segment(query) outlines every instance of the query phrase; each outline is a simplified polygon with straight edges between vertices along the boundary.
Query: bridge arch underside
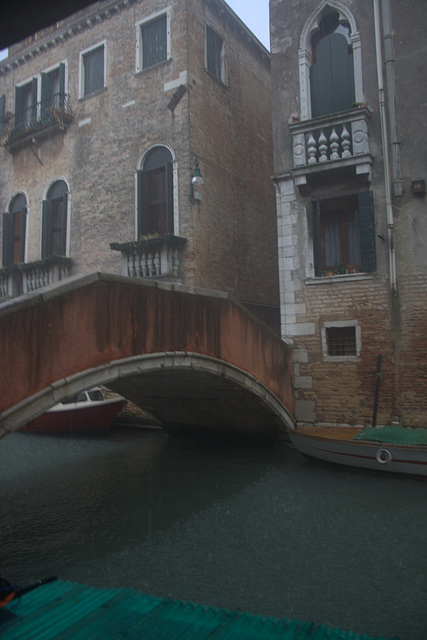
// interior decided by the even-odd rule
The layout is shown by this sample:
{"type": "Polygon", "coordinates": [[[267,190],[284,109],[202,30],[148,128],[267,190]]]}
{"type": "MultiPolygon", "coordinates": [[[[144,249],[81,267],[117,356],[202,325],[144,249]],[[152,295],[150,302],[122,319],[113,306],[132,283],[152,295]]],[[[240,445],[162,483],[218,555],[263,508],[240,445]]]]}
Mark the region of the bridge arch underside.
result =
{"type": "Polygon", "coordinates": [[[246,372],[228,363],[211,357],[185,352],[165,352],[132,357],[115,361],[97,368],[87,370],[58,381],[3,414],[3,433],[10,432],[69,396],[96,385],[104,385],[141,407],[150,410],[168,432],[192,433],[260,440],[271,440],[290,429],[294,429],[294,420],[287,408],[268,388],[246,372]]]}

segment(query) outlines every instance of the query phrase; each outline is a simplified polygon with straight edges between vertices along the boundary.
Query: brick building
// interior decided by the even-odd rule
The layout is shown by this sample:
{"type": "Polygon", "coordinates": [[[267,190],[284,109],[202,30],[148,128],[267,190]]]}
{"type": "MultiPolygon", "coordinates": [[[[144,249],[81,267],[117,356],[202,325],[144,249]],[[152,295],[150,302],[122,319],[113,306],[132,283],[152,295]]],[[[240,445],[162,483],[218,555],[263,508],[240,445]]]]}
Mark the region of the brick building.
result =
{"type": "Polygon", "coordinates": [[[104,271],[140,277],[170,279],[188,285],[227,291],[269,320],[279,306],[275,201],[273,183],[270,66],[270,55],[223,0],[123,0],[97,2],[9,49],[9,57],[0,63],[1,172],[0,176],[1,246],[0,297],[13,296],[74,273],[104,271]],[[203,186],[192,182],[193,175],[202,174],[203,186]]]}
{"type": "Polygon", "coordinates": [[[294,346],[294,372],[297,420],[301,423],[348,424],[370,424],[375,418],[378,363],[381,367],[376,424],[386,424],[394,420],[408,426],[425,426],[427,418],[427,226],[425,186],[426,173],[427,81],[425,68],[427,13],[423,0],[402,3],[395,0],[270,0],[275,182],[277,202],[282,337],[294,346]]]}

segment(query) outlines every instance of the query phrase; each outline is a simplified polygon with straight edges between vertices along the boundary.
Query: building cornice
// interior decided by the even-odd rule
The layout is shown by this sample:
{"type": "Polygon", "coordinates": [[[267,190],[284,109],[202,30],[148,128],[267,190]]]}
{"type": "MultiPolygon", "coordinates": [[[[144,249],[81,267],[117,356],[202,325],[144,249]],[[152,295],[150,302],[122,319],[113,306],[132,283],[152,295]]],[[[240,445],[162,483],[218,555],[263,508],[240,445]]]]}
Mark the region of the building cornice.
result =
{"type": "Polygon", "coordinates": [[[44,36],[12,55],[0,62],[0,76],[8,73],[22,66],[31,61],[36,57],[69,40],[105,21],[110,19],[122,11],[142,0],[114,0],[108,3],[100,2],[90,6],[78,13],[63,20],[60,27],[56,31],[44,36]]]}

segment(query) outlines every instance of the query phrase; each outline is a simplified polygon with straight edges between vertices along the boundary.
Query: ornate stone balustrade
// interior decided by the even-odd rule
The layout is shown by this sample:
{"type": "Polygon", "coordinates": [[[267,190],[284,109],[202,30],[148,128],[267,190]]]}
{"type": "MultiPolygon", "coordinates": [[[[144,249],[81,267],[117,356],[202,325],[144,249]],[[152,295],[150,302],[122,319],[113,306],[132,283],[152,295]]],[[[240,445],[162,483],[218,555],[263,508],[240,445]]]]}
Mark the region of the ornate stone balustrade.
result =
{"type": "Polygon", "coordinates": [[[122,275],[133,277],[150,278],[154,279],[163,278],[176,278],[179,274],[181,250],[186,243],[186,239],[171,235],[162,237],[155,237],[143,239],[139,242],[118,244],[120,243],[113,243],[109,246],[114,250],[121,251],[122,257],[122,275]]]}
{"type": "Polygon", "coordinates": [[[12,297],[14,297],[35,291],[41,288],[62,280],[71,275],[71,259],[59,256],[53,256],[53,257],[31,263],[15,264],[0,269],[0,302],[12,297]]]}
{"type": "Polygon", "coordinates": [[[293,150],[293,172],[297,185],[304,185],[307,181],[307,177],[311,174],[337,167],[354,166],[357,174],[367,174],[370,181],[372,158],[369,151],[368,128],[371,112],[368,107],[360,107],[339,113],[300,122],[294,122],[288,126],[292,134],[293,150]]]}

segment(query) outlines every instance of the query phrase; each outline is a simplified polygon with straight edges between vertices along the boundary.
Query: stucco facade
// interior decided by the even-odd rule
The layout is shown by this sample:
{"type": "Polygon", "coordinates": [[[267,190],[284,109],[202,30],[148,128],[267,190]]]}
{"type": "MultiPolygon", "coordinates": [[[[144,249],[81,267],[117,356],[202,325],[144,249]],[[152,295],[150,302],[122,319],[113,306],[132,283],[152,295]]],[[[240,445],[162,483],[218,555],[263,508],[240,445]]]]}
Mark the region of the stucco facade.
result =
{"type": "Polygon", "coordinates": [[[296,402],[296,417],[299,423],[347,424],[385,424],[395,421],[408,426],[424,426],[427,418],[427,316],[426,244],[427,232],[425,184],[427,164],[425,148],[427,89],[425,64],[427,16],[422,0],[403,3],[393,0],[270,0],[275,180],[277,201],[282,338],[294,346],[294,371],[296,402]]]}
{"type": "Polygon", "coordinates": [[[36,280],[46,278],[42,271],[57,269],[53,278],[84,272],[99,271],[174,281],[189,285],[226,291],[266,317],[279,305],[275,200],[273,183],[270,68],[270,55],[222,0],[127,0],[116,3],[98,2],[10,49],[8,58],[0,64],[0,93],[2,110],[0,200],[1,211],[15,215],[14,230],[2,224],[3,297],[38,286],[36,280]],[[204,185],[191,186],[197,162],[204,185]],[[34,270],[13,268],[13,263],[34,263],[34,270]],[[158,214],[165,217],[161,226],[154,219],[158,214]],[[11,284],[10,272],[19,281],[11,284]]]}

